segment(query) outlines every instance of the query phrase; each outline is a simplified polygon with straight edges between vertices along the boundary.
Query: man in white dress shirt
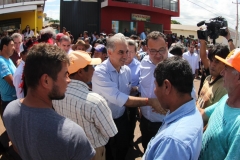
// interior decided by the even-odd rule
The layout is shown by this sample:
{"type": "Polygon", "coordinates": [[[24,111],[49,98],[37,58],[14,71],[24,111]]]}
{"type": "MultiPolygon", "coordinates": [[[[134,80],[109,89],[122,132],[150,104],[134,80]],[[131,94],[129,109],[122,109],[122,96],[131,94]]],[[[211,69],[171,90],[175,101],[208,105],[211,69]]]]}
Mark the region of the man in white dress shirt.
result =
{"type": "MultiPolygon", "coordinates": [[[[153,74],[157,64],[171,56],[173,55],[168,52],[168,44],[166,41],[166,36],[162,33],[157,31],[153,31],[147,35],[147,49],[148,55],[145,56],[141,62],[140,71],[140,87],[141,96],[144,97],[152,98],[156,98],[156,94],[155,96],[154,91],[155,86],[154,83],[155,79],[153,74]]],[[[142,115],[140,123],[140,128],[142,135],[142,144],[144,149],[146,151],[148,142],[150,141],[152,137],[154,137],[162,124],[163,119],[165,116],[165,112],[161,112],[161,114],[151,111],[153,110],[151,105],[147,104],[140,108],[141,110],[142,115]]]]}
{"type": "Polygon", "coordinates": [[[198,76],[198,72],[199,66],[198,61],[199,63],[199,58],[198,54],[194,52],[194,48],[195,48],[194,44],[191,44],[189,48],[189,51],[184,53],[183,54],[183,58],[188,61],[192,69],[193,78],[197,78],[198,76]]]}

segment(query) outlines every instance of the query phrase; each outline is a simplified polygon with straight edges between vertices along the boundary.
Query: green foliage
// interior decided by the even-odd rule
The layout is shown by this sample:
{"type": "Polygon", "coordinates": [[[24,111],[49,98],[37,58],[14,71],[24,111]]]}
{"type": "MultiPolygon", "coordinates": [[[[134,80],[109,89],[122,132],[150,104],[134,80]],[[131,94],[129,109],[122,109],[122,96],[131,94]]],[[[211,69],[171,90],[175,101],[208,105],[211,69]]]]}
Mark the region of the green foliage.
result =
{"type": "Polygon", "coordinates": [[[171,24],[181,24],[181,23],[175,20],[171,20],[171,24]]]}
{"type": "Polygon", "coordinates": [[[49,22],[53,22],[55,24],[56,23],[60,23],[60,21],[59,20],[50,18],[49,21],[49,22]]]}

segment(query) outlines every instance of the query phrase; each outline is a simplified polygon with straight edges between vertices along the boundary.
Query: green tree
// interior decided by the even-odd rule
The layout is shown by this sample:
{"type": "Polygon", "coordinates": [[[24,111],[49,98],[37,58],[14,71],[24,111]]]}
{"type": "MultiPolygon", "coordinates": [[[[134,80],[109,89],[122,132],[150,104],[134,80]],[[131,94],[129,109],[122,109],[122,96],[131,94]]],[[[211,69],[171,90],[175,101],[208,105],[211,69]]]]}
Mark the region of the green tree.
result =
{"type": "Polygon", "coordinates": [[[60,21],[56,19],[51,19],[50,17],[49,22],[53,22],[55,25],[55,23],[59,23],[60,21]]]}
{"type": "Polygon", "coordinates": [[[171,24],[181,24],[181,23],[175,20],[171,20],[171,24]]]}

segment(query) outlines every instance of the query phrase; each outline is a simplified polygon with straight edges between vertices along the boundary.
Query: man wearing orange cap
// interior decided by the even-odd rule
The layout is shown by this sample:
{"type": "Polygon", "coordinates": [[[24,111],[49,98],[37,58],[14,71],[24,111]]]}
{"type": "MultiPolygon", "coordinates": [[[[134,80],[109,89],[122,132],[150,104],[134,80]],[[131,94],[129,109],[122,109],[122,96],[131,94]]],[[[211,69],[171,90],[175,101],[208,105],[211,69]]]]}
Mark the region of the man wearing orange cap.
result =
{"type": "Polygon", "coordinates": [[[70,75],[71,81],[67,87],[67,91],[63,100],[57,101],[53,101],[53,106],[56,111],[61,115],[66,117],[72,120],[81,126],[84,130],[93,147],[94,147],[96,151],[95,160],[105,160],[105,146],[109,139],[109,137],[112,137],[117,134],[117,129],[115,125],[113,120],[111,111],[107,104],[106,100],[98,94],[91,91],[87,84],[87,83],[91,81],[94,70],[93,66],[101,63],[101,58],[91,58],[87,52],[83,51],[74,51],[69,54],[70,64],[68,71],[70,75]]]}
{"type": "Polygon", "coordinates": [[[211,106],[205,109],[199,109],[204,119],[209,119],[208,126],[204,133],[203,138],[202,147],[199,159],[202,160],[206,159],[210,160],[215,159],[239,159],[240,155],[239,149],[240,147],[240,97],[239,99],[240,91],[240,49],[235,49],[228,55],[226,59],[224,59],[218,56],[214,56],[220,61],[225,63],[225,69],[223,69],[221,73],[223,77],[224,84],[222,85],[227,89],[228,94],[222,97],[218,102],[211,106]]]}

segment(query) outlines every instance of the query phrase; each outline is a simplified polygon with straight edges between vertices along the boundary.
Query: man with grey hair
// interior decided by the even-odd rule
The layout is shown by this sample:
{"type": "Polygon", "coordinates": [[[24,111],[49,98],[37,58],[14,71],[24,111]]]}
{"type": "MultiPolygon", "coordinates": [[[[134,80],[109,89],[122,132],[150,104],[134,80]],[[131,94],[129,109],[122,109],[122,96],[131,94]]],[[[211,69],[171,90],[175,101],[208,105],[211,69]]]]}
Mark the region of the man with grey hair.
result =
{"type": "Polygon", "coordinates": [[[15,49],[11,57],[10,58],[13,62],[16,67],[17,67],[20,61],[21,57],[20,58],[20,53],[23,49],[21,48],[23,48],[22,43],[22,35],[18,33],[14,33],[11,37],[12,37],[14,44],[15,49]]]}
{"type": "Polygon", "coordinates": [[[132,85],[131,80],[131,71],[128,66],[124,65],[128,57],[128,48],[125,37],[121,34],[117,34],[107,40],[107,46],[108,54],[109,58],[100,64],[95,67],[95,71],[92,78],[92,85],[93,91],[99,94],[105,98],[112,112],[112,116],[118,130],[118,132],[115,136],[110,139],[106,146],[106,160],[124,160],[128,151],[129,147],[129,125],[127,116],[126,107],[137,107],[147,105],[149,105],[160,112],[162,110],[159,103],[157,99],[129,96],[132,85]]]}
{"type": "Polygon", "coordinates": [[[71,39],[69,38],[70,37],[65,35],[61,37],[58,43],[58,47],[59,47],[63,50],[68,54],[72,51],[71,46],[71,39]]]}

